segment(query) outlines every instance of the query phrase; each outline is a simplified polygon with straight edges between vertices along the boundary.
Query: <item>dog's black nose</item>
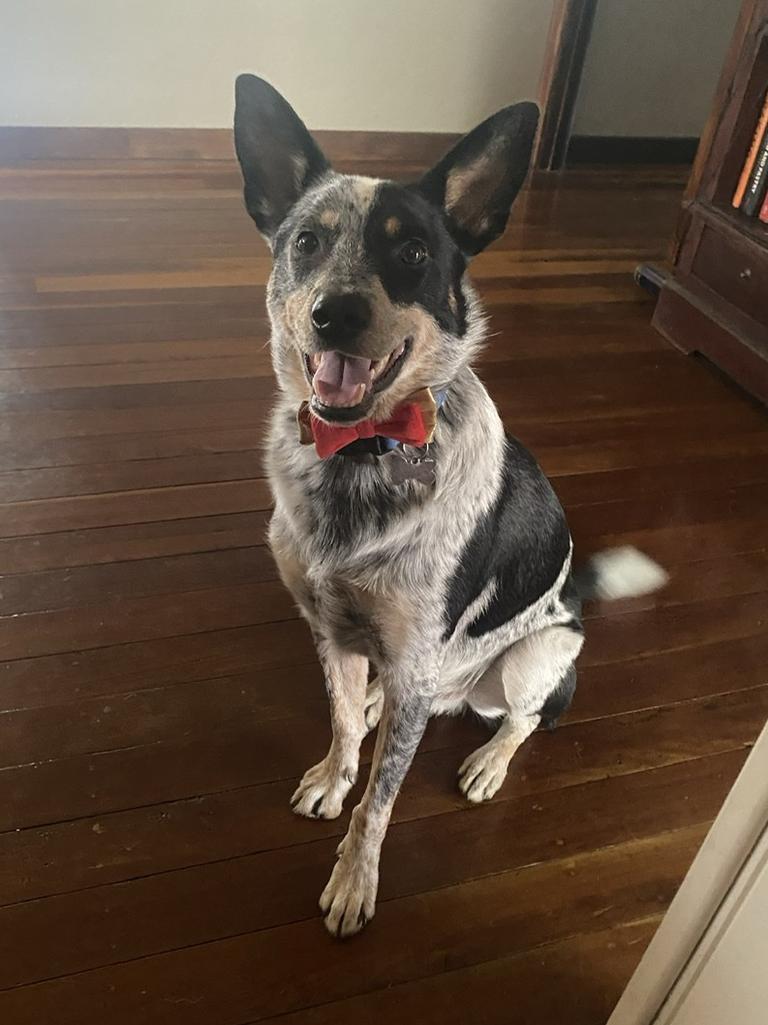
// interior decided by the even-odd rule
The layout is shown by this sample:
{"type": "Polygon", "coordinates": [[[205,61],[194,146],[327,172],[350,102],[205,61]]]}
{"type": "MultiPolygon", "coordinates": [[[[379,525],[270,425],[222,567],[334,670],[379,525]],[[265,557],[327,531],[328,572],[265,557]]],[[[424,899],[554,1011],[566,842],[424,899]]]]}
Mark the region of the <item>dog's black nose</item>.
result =
{"type": "Polygon", "coordinates": [[[359,336],[370,323],[371,309],[369,301],[362,295],[350,292],[346,293],[320,295],[314,302],[311,312],[312,323],[321,339],[335,345],[351,341],[359,336]]]}

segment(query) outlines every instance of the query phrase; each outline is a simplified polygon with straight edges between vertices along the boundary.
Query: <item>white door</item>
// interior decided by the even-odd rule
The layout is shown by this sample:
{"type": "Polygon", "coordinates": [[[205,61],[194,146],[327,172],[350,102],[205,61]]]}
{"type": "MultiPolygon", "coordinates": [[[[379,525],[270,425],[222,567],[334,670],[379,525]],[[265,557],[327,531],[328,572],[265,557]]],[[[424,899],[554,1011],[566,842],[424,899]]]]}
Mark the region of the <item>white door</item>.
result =
{"type": "Polygon", "coordinates": [[[768,1021],[768,726],[763,731],[656,934],[607,1025],[766,1025],[768,1021]]]}
{"type": "Polygon", "coordinates": [[[759,847],[740,876],[739,894],[731,896],[708,932],[706,947],[693,961],[668,998],[658,1018],[659,1025],[752,1025],[764,1025],[768,1020],[768,833],[765,833],[759,847]]]}

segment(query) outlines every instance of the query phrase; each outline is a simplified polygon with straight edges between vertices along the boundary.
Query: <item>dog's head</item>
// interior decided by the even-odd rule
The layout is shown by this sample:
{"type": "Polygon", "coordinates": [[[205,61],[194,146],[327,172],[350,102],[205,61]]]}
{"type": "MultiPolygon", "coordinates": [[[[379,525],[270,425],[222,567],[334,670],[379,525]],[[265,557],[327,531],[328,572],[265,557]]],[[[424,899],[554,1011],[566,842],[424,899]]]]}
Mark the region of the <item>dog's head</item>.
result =
{"type": "Polygon", "coordinates": [[[411,185],[335,173],[293,108],[268,83],[251,75],[241,75],[236,84],[235,143],[244,178],[246,207],[273,251],[274,265],[267,292],[275,367],[281,387],[299,400],[310,398],[313,413],[329,422],[354,422],[367,417],[383,419],[414,390],[447,384],[471,357],[481,315],[464,277],[468,259],[503,233],[513,201],[527,172],[539,112],[534,103],[521,103],[501,110],[468,134],[418,183],[411,185]]]}

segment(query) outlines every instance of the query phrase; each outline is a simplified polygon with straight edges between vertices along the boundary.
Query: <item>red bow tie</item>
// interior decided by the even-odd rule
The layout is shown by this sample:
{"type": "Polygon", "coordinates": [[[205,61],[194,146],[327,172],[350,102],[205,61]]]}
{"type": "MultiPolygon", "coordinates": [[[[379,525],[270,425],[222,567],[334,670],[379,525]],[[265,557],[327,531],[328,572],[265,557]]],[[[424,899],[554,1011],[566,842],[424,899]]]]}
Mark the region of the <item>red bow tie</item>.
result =
{"type": "Polygon", "coordinates": [[[331,425],[311,414],[307,403],[302,404],[298,416],[301,432],[301,442],[306,443],[314,442],[318,454],[323,460],[357,440],[380,436],[393,439],[411,446],[421,446],[432,440],[434,429],[436,407],[431,392],[427,389],[412,395],[410,400],[397,407],[391,417],[384,421],[363,420],[352,425],[331,425]]]}

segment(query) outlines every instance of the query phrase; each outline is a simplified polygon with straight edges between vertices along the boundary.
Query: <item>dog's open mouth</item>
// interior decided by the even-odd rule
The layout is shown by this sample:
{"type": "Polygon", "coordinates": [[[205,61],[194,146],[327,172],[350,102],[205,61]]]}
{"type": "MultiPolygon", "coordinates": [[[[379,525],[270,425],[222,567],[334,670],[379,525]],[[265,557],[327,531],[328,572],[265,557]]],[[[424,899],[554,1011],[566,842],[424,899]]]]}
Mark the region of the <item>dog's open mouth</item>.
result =
{"type": "Polygon", "coordinates": [[[411,342],[409,337],[386,357],[378,361],[346,355],[334,350],[304,356],[307,375],[313,389],[312,406],[326,419],[351,419],[362,414],[371,401],[374,395],[390,385],[398,374],[410,350],[411,342]]]}

